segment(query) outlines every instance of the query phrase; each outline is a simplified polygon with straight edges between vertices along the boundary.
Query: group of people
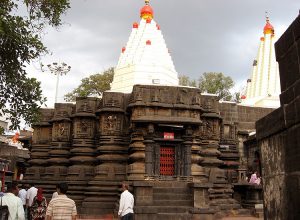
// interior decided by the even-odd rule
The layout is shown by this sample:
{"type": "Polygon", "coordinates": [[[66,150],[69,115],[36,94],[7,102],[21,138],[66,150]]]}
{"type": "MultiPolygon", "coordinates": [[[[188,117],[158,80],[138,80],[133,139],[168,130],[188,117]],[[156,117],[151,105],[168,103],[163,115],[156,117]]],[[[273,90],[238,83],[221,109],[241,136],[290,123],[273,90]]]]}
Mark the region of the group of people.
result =
{"type": "Polygon", "coordinates": [[[52,198],[48,205],[46,199],[43,195],[43,188],[36,188],[32,183],[28,191],[26,186],[22,185],[21,189],[19,190],[17,181],[11,183],[7,183],[7,188],[6,193],[2,195],[1,200],[1,205],[8,207],[9,214],[8,219],[11,220],[16,220],[14,219],[23,220],[27,219],[30,220],[42,220],[69,219],[75,220],[77,215],[76,205],[74,201],[66,196],[67,191],[68,187],[67,183],[63,182],[56,186],[56,192],[54,192],[52,198]]]}
{"type": "MultiPolygon", "coordinates": [[[[53,193],[52,198],[48,205],[46,199],[43,195],[43,188],[36,188],[33,183],[28,190],[26,185],[22,185],[20,190],[16,181],[11,183],[7,183],[7,189],[5,194],[0,194],[1,198],[1,206],[8,206],[9,213],[8,220],[26,220],[24,219],[32,220],[54,220],[58,219],[71,220],[75,220],[77,215],[76,204],[72,199],[68,198],[66,194],[68,190],[68,184],[63,182],[55,186],[57,191],[53,193]]],[[[129,185],[123,182],[122,187],[122,193],[120,197],[120,202],[118,214],[121,220],[133,220],[133,215],[134,198],[132,194],[128,191],[129,185]]]]}

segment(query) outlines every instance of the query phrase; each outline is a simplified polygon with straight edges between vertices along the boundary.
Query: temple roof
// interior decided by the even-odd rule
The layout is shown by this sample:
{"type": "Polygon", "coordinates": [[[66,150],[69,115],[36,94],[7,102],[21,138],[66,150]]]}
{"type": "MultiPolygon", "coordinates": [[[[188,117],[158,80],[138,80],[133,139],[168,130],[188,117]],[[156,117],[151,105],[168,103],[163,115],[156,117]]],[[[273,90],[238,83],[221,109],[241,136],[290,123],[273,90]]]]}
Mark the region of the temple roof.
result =
{"type": "Polygon", "coordinates": [[[263,33],[266,34],[274,34],[274,27],[270,24],[269,19],[269,17],[266,17],[266,26],[265,24],[263,33]]]}

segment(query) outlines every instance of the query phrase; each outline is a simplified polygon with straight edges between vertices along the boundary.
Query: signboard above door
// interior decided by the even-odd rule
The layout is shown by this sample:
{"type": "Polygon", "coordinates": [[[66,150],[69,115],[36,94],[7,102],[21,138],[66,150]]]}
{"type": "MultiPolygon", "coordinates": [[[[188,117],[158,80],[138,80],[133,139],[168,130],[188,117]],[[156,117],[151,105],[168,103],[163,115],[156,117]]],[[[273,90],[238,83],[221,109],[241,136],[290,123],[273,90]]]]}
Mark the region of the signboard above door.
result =
{"type": "Polygon", "coordinates": [[[164,139],[167,140],[174,140],[174,132],[164,132],[164,139]]]}

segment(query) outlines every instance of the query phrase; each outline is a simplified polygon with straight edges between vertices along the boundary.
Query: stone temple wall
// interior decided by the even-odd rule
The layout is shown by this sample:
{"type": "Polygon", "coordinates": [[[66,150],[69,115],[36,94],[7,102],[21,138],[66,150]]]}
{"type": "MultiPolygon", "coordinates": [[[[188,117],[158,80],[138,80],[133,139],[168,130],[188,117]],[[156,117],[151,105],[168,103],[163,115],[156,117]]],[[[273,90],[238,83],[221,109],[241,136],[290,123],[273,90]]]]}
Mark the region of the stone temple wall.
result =
{"type": "Polygon", "coordinates": [[[281,107],[277,109],[256,123],[258,145],[261,149],[263,179],[265,219],[276,220],[293,220],[300,219],[300,192],[299,188],[300,184],[300,100],[300,14],[275,44],[276,54],[276,58],[279,64],[280,72],[280,79],[282,92],[280,96],[281,107]]]}

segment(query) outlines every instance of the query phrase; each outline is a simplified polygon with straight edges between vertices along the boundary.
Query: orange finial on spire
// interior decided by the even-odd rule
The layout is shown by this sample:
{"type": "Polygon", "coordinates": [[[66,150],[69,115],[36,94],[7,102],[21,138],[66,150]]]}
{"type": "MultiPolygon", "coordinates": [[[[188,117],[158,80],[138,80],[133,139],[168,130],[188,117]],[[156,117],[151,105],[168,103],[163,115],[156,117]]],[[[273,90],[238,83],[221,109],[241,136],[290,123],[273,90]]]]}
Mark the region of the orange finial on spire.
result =
{"type": "Polygon", "coordinates": [[[268,14],[268,12],[264,12],[266,13],[266,24],[264,28],[264,34],[272,34],[273,36],[274,32],[274,27],[270,24],[268,14]]]}
{"type": "Polygon", "coordinates": [[[154,15],[152,7],[149,4],[150,0],[145,0],[145,6],[140,10],[140,14],[141,18],[145,19],[145,20],[149,19],[153,19],[153,13],[154,15]]]}

